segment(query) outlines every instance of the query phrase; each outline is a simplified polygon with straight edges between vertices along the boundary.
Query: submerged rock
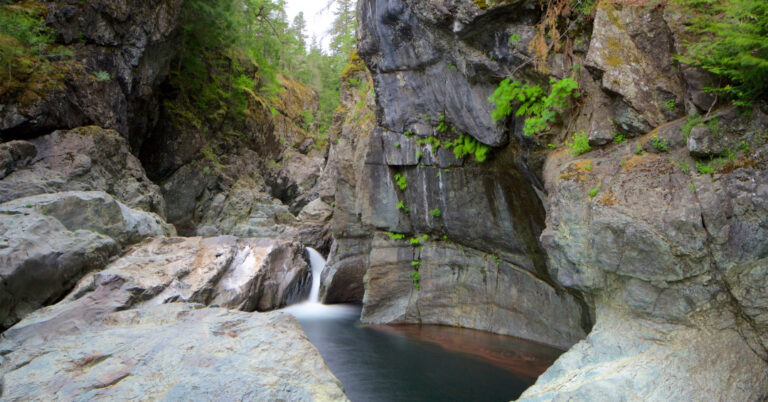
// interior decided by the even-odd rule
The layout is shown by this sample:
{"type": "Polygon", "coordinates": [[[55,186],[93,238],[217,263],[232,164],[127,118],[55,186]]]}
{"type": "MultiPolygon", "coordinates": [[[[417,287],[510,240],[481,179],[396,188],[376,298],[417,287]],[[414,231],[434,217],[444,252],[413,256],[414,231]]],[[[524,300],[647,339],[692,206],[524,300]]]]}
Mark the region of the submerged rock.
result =
{"type": "Polygon", "coordinates": [[[340,383],[327,368],[318,352],[309,342],[295,319],[284,313],[247,313],[217,308],[202,308],[198,305],[178,303],[117,312],[96,313],[99,303],[91,303],[90,307],[73,316],[58,316],[46,321],[23,322],[5,333],[0,343],[0,383],[3,399],[48,400],[137,399],[192,400],[346,400],[340,383]]]}

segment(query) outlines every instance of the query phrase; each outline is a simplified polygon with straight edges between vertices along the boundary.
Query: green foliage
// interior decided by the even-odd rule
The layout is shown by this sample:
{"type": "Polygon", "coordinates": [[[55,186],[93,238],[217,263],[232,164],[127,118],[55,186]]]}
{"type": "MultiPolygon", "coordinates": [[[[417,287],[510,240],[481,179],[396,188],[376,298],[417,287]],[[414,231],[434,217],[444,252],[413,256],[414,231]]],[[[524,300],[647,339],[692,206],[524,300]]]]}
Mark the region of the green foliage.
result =
{"type": "Polygon", "coordinates": [[[591,150],[588,137],[582,129],[579,134],[574,134],[572,143],[571,141],[565,143],[570,149],[568,152],[573,155],[576,156],[583,154],[591,150]]]}
{"type": "Polygon", "coordinates": [[[21,64],[22,69],[32,63],[29,58],[41,61],[48,46],[52,43],[53,31],[45,26],[42,18],[29,11],[19,8],[4,7],[0,3],[0,62],[4,70],[9,72],[8,78],[13,79],[13,70],[16,64],[21,64]]]}
{"type": "Polygon", "coordinates": [[[612,135],[616,144],[620,144],[626,141],[627,140],[626,136],[617,132],[614,132],[613,135],[612,135]]]}
{"type": "Polygon", "coordinates": [[[593,167],[591,163],[592,162],[588,162],[584,164],[584,169],[587,171],[592,171],[593,167]]]}
{"type": "Polygon", "coordinates": [[[714,168],[710,163],[706,163],[701,161],[697,161],[696,164],[697,171],[701,174],[709,174],[713,173],[715,169],[714,168]]]}
{"type": "Polygon", "coordinates": [[[412,261],[411,264],[413,267],[417,267],[421,266],[421,261],[415,260],[416,261],[412,261]]]}
{"type": "Polygon", "coordinates": [[[745,153],[747,153],[750,151],[750,147],[748,143],[746,141],[742,140],[739,145],[740,150],[745,153]]]}
{"type": "Polygon", "coordinates": [[[674,111],[676,108],[676,104],[674,99],[669,99],[664,102],[664,108],[668,111],[674,111]]]}
{"type": "Polygon", "coordinates": [[[570,97],[577,98],[581,95],[578,91],[578,84],[573,78],[565,78],[560,80],[550,79],[551,88],[549,94],[545,94],[544,90],[538,85],[523,84],[518,81],[512,81],[508,78],[502,81],[489,99],[496,107],[492,114],[493,120],[498,121],[507,117],[512,113],[512,103],[521,103],[514,115],[527,117],[524,124],[524,135],[529,136],[545,131],[550,124],[554,123],[559,109],[568,106],[570,97]]]}
{"type": "Polygon", "coordinates": [[[407,182],[406,178],[403,174],[399,173],[394,174],[394,179],[396,183],[396,184],[401,190],[405,190],[407,187],[407,182]]]}
{"type": "Polygon", "coordinates": [[[409,274],[413,282],[413,286],[418,290],[420,287],[420,277],[418,271],[414,271],[409,274]]]}
{"type": "Polygon", "coordinates": [[[643,149],[642,145],[638,144],[634,152],[635,155],[641,155],[643,153],[643,149]]]}
{"type": "Polygon", "coordinates": [[[510,44],[514,44],[516,42],[520,40],[520,38],[519,34],[514,34],[510,36],[509,41],[510,44]]]}
{"type": "Polygon", "coordinates": [[[434,217],[440,217],[441,215],[441,211],[438,209],[433,209],[429,211],[429,214],[434,217]]]}
{"type": "Polygon", "coordinates": [[[768,93],[768,3],[764,0],[676,0],[689,15],[688,30],[696,35],[695,39],[685,43],[686,51],[679,58],[680,62],[702,68],[720,77],[725,81],[724,85],[708,88],[713,92],[724,96],[740,106],[747,106],[757,99],[764,98],[768,93]]]}
{"type": "Polygon", "coordinates": [[[109,81],[113,78],[112,77],[110,73],[106,71],[99,71],[93,74],[96,79],[100,81],[109,81]]]}
{"type": "Polygon", "coordinates": [[[683,173],[685,174],[689,174],[690,172],[690,167],[688,163],[683,160],[676,159],[675,162],[683,173]]]}
{"type": "Polygon", "coordinates": [[[681,128],[684,137],[686,141],[691,132],[692,128],[702,122],[702,116],[698,115],[699,114],[695,114],[688,117],[686,121],[681,128]]]}
{"type": "Polygon", "coordinates": [[[398,210],[401,210],[408,214],[410,213],[410,209],[407,207],[403,201],[399,201],[401,202],[398,202],[397,206],[396,206],[398,210]]]}
{"type": "Polygon", "coordinates": [[[597,195],[600,189],[600,184],[597,185],[597,186],[589,190],[589,196],[593,198],[594,197],[597,195]]]}
{"type": "Polygon", "coordinates": [[[401,240],[405,238],[405,234],[400,233],[388,232],[387,234],[390,238],[392,240],[401,240]]]}
{"type": "Polygon", "coordinates": [[[482,163],[487,159],[487,156],[491,149],[492,148],[478,141],[473,137],[467,134],[462,133],[457,140],[443,144],[449,149],[452,149],[454,154],[457,159],[460,159],[467,155],[472,155],[476,161],[482,163]]]}
{"type": "Polygon", "coordinates": [[[653,135],[650,140],[654,148],[661,152],[667,152],[669,149],[669,145],[667,139],[660,139],[657,135],[653,135]]]}

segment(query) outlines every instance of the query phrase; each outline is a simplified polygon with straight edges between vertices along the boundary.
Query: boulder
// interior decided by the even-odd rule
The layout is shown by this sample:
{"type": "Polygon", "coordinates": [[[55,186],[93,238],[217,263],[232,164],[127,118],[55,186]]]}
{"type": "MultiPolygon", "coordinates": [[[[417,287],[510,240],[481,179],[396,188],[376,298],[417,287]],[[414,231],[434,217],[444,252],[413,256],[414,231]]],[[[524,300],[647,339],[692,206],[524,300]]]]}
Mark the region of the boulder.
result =
{"type": "Polygon", "coordinates": [[[102,191],[108,193],[131,208],[138,208],[165,216],[165,204],[158,187],[147,178],[139,160],[130,153],[128,142],[115,131],[92,126],[65,131],[59,131],[28,141],[14,141],[0,146],[0,158],[3,162],[5,173],[0,183],[0,202],[33,195],[66,191],[102,191]]]}
{"type": "Polygon", "coordinates": [[[608,1],[601,1],[597,7],[591,41],[584,65],[600,74],[603,88],[611,93],[619,94],[627,108],[622,112],[617,110],[616,117],[617,122],[624,130],[645,132],[667,121],[684,115],[683,98],[683,86],[673,66],[673,50],[674,38],[664,18],[663,8],[627,6],[608,1]]]}
{"type": "Polygon", "coordinates": [[[108,294],[109,303],[114,303],[114,309],[124,309],[145,305],[152,305],[173,302],[192,302],[249,311],[266,311],[276,309],[304,299],[309,293],[310,271],[303,246],[297,243],[265,239],[240,239],[230,236],[211,238],[157,238],[136,247],[124,256],[110,264],[103,270],[86,276],[78,284],[70,295],[54,308],[67,311],[73,307],[69,304],[93,294],[108,294]]]}
{"type": "Polygon", "coordinates": [[[48,400],[138,399],[197,400],[346,400],[341,384],[331,373],[318,352],[307,339],[296,319],[284,313],[248,313],[183,303],[177,303],[116,312],[98,311],[100,298],[93,298],[70,315],[53,317],[44,321],[24,321],[5,333],[0,343],[0,383],[3,399],[48,400]]]}
{"type": "Polygon", "coordinates": [[[66,192],[21,198],[0,205],[0,244],[0,275],[4,279],[0,285],[0,327],[7,328],[37,308],[56,301],[89,271],[101,268],[124,247],[148,237],[175,234],[174,229],[154,214],[131,209],[102,192],[66,192]]]}

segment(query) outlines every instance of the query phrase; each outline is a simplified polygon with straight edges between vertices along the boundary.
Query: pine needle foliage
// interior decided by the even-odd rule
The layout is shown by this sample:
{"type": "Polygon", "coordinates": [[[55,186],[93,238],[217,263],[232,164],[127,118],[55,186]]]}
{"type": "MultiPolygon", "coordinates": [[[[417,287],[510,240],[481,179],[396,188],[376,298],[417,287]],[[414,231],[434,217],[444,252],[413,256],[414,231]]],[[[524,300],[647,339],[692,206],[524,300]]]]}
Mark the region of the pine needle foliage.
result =
{"type": "Polygon", "coordinates": [[[765,99],[768,95],[768,3],[764,0],[676,0],[690,16],[688,30],[696,35],[695,39],[686,43],[686,51],[678,58],[683,63],[702,68],[724,79],[722,84],[707,89],[731,100],[737,105],[746,107],[758,99],[765,99]]]}

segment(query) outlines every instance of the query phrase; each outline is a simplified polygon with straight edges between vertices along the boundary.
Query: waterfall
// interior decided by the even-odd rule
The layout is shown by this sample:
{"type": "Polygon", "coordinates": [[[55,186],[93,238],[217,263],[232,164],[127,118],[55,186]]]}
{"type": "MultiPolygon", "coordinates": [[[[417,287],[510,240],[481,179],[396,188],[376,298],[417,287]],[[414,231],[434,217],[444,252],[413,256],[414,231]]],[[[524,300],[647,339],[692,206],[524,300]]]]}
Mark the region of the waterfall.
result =
{"type": "Polygon", "coordinates": [[[307,246],[306,251],[309,257],[311,271],[312,281],[310,294],[307,302],[312,303],[319,303],[319,292],[322,272],[326,264],[326,261],[318,251],[307,246]]]}
{"type": "Polygon", "coordinates": [[[310,293],[309,297],[305,301],[285,307],[281,311],[288,313],[301,320],[319,320],[359,315],[359,307],[348,305],[325,305],[320,303],[319,296],[319,292],[321,280],[321,275],[326,263],[325,259],[317,250],[307,247],[306,250],[310,263],[312,280],[310,293]]]}

